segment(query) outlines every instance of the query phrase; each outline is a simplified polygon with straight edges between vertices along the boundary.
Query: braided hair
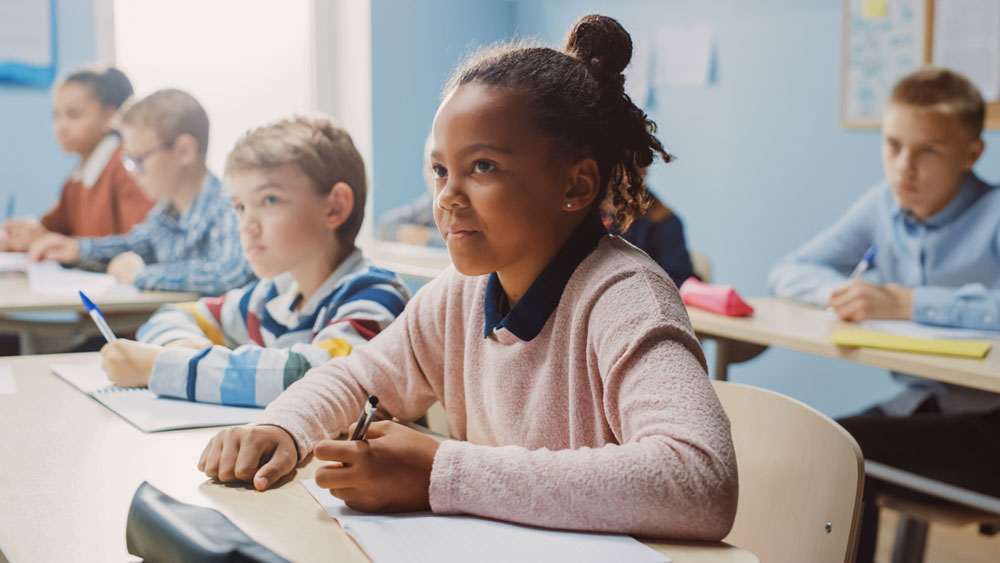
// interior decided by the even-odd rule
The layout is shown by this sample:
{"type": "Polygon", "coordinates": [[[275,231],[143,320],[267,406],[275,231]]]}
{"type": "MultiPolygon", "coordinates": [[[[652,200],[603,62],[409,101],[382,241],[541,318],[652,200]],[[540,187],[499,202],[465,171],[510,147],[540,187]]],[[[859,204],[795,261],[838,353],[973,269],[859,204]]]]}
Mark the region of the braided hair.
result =
{"type": "Polygon", "coordinates": [[[590,14],[580,19],[569,33],[564,48],[560,51],[524,42],[507,42],[482,49],[473,53],[461,64],[445,87],[445,95],[464,84],[473,83],[509,88],[528,94],[535,120],[562,153],[574,157],[592,156],[596,161],[600,175],[600,187],[597,198],[604,214],[612,218],[624,231],[649,205],[649,193],[644,184],[644,171],[658,154],[665,163],[672,159],[655,135],[657,125],[625,94],[623,72],[632,57],[632,41],[627,31],[613,18],[590,14]]]}

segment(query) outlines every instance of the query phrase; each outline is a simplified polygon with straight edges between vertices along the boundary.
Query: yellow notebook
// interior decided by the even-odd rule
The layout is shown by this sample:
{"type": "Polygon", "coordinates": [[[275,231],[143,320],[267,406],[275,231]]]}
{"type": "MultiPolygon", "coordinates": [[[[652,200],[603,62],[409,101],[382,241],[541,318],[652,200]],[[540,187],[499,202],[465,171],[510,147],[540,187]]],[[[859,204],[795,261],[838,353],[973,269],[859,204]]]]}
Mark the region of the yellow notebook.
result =
{"type": "Polygon", "coordinates": [[[948,355],[978,358],[984,358],[992,345],[990,341],[972,340],[931,339],[909,337],[879,332],[860,330],[837,330],[830,339],[835,344],[844,346],[865,347],[933,354],[948,355]]]}

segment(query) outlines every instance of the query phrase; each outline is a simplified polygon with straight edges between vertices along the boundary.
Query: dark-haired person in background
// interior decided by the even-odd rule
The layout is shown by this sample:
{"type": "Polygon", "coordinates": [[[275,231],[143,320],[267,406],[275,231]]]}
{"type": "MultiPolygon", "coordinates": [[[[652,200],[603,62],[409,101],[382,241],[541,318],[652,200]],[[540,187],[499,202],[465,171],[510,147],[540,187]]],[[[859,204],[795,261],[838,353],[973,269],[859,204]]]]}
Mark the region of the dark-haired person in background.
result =
{"type": "Polygon", "coordinates": [[[636,218],[628,229],[622,233],[617,225],[609,218],[604,222],[608,228],[645,252],[664,269],[678,288],[688,277],[696,277],[689,252],[686,246],[683,224],[679,216],[677,215],[650,192],[650,205],[642,216],[636,218]]]}
{"type": "Polygon", "coordinates": [[[53,90],[53,130],[63,150],[80,155],[81,161],[70,175],[55,206],[40,220],[27,217],[8,220],[0,231],[0,250],[26,251],[33,242],[49,232],[78,237],[98,237],[124,233],[143,220],[153,205],[123,167],[121,160],[120,138],[113,125],[117,113],[122,105],[133,93],[132,85],[125,74],[113,67],[78,70],[57,83],[53,90]]]}

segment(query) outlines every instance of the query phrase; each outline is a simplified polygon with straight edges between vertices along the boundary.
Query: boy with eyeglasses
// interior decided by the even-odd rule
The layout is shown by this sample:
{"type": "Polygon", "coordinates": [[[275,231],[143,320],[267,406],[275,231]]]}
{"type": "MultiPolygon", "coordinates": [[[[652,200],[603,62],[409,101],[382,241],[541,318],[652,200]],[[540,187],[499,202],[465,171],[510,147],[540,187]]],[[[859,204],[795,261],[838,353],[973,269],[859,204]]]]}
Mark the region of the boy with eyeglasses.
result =
{"type": "Polygon", "coordinates": [[[150,198],[158,201],[145,220],[125,234],[94,238],[74,238],[54,233],[47,234],[30,246],[29,257],[34,260],[56,260],[62,263],[107,262],[107,272],[122,282],[134,284],[138,288],[189,292],[204,295],[217,295],[251,281],[254,276],[241,250],[236,216],[219,180],[206,167],[209,122],[205,109],[190,95],[177,89],[163,89],[134,104],[123,116],[121,125],[123,165],[150,198]]]}

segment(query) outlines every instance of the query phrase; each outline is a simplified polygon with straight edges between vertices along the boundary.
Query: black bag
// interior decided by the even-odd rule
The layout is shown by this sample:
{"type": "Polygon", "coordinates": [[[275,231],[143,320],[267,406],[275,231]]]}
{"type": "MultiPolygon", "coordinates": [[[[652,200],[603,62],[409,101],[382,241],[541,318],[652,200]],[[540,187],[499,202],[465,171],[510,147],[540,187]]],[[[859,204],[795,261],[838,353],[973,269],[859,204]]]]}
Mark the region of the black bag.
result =
{"type": "Polygon", "coordinates": [[[131,503],[126,526],[126,540],[128,552],[150,562],[261,563],[287,563],[287,561],[248,536],[221,513],[212,509],[182,503],[163,493],[147,482],[143,482],[138,488],[131,503]]]}

